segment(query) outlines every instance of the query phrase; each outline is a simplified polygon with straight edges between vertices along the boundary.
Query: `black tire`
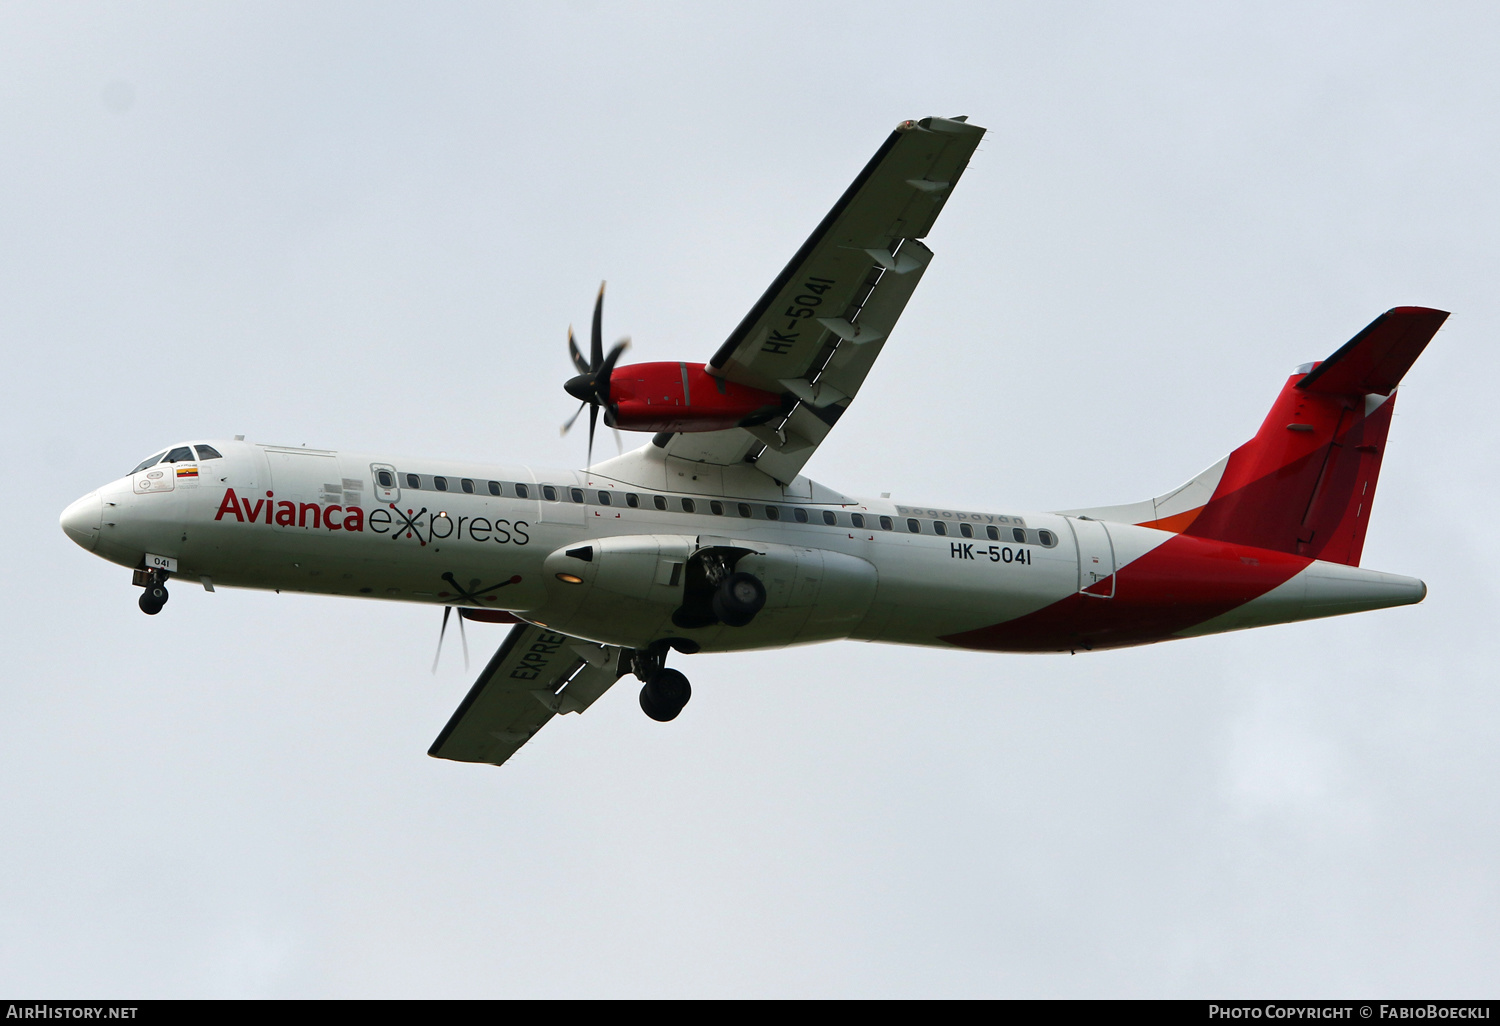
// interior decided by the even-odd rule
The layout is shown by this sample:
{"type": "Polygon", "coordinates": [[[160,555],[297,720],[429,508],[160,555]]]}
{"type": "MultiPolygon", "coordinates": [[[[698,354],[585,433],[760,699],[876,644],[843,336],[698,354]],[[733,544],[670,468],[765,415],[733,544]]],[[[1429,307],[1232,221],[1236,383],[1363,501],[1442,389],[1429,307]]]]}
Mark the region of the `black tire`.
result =
{"type": "Polygon", "coordinates": [[[169,598],[169,594],[165,586],[161,585],[154,585],[146,589],[146,593],[151,599],[158,609],[165,605],[169,598]]]}
{"type": "Polygon", "coordinates": [[[641,707],[648,717],[659,722],[668,722],[676,718],[691,697],[691,687],[687,677],[675,670],[665,668],[658,671],[642,687],[640,695],[641,707]]]}
{"type": "Polygon", "coordinates": [[[148,615],[155,615],[160,612],[162,607],[161,603],[154,601],[149,589],[143,592],[138,601],[138,605],[142,612],[148,615]]]}
{"type": "Polygon", "coordinates": [[[714,593],[712,604],[715,615],[726,625],[735,627],[747,625],[766,604],[766,590],[756,577],[748,573],[737,572],[726,578],[714,593]]]}

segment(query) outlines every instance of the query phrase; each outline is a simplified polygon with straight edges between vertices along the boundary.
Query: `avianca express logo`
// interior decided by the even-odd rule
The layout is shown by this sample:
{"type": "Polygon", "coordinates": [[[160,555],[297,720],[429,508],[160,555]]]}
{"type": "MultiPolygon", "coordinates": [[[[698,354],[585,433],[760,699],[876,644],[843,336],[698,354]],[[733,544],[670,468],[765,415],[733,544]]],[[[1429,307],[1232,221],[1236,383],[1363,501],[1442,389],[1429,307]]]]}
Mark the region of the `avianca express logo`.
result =
{"type": "Polygon", "coordinates": [[[403,511],[394,504],[388,509],[376,508],[367,515],[361,507],[273,499],[275,492],[267,491],[264,499],[251,500],[237,496],[233,488],[228,488],[214,517],[215,521],[232,518],[239,522],[363,533],[368,529],[372,533],[417,540],[422,547],[435,540],[464,539],[501,544],[527,545],[529,522],[468,516],[449,516],[445,511],[430,515],[427,509],[403,511]]]}
{"type": "Polygon", "coordinates": [[[325,506],[315,503],[296,503],[286,500],[274,501],[274,492],[267,490],[265,499],[257,499],[252,506],[250,499],[238,497],[233,488],[228,488],[213,519],[220,521],[229,515],[241,523],[254,523],[261,522],[289,527],[308,527],[363,532],[365,528],[365,514],[361,507],[332,504],[325,506]]]}

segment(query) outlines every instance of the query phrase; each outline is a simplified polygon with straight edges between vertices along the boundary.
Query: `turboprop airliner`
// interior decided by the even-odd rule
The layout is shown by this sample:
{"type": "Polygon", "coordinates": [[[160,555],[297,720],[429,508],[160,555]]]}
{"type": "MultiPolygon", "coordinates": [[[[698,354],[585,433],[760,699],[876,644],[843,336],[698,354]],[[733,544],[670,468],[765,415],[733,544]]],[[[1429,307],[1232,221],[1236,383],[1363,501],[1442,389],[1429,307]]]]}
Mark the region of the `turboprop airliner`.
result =
{"type": "Polygon", "coordinates": [[[601,287],[587,357],[568,333],[574,375],[564,387],[590,414],[587,470],[324,450],[210,438],[169,445],[65,509],[60,524],[76,544],[132,571],[144,613],[160,614],[177,582],[426,603],[467,618],[514,625],[428,752],[443,759],[501,765],[556,714],[584,712],[623,676],[638,678],[642,711],[659,722],[675,719],[691,697],[689,681],[667,658],[848,639],[997,652],[1089,652],[1414,603],[1426,595],[1424,582],[1359,566],[1399,382],[1448,315],[1416,306],[1387,310],[1325,360],[1300,366],[1284,381],[1255,437],[1180,487],[1143,501],[1100,508],[1031,513],[997,503],[982,510],[850,496],[801,473],[858,394],[934,255],[924,242],[985,131],[964,119],[931,118],[901,122],[708,362],[618,363],[624,344],[603,350],[601,287]],[[653,434],[642,447],[593,465],[591,444],[600,414],[609,427],[653,434]]]}

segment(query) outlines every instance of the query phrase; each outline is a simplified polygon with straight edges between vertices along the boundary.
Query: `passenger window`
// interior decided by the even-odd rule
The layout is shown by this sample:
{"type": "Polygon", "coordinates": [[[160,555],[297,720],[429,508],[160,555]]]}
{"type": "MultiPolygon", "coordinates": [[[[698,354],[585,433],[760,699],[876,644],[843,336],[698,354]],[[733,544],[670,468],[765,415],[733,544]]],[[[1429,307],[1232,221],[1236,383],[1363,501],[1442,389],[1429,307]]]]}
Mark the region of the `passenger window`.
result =
{"type": "Polygon", "coordinates": [[[908,518],[907,523],[908,529],[910,533],[920,533],[920,524],[918,520],[914,518],[908,518]]]}
{"type": "Polygon", "coordinates": [[[196,460],[190,447],[185,446],[172,449],[164,458],[163,462],[171,463],[182,462],[190,462],[196,460]]]}
{"type": "Polygon", "coordinates": [[[745,503],[739,503],[737,508],[740,516],[744,518],[751,518],[752,514],[750,506],[745,503]]]}
{"type": "Polygon", "coordinates": [[[666,498],[660,495],[653,496],[653,503],[656,509],[665,511],[668,507],[666,498]]]}
{"type": "Polygon", "coordinates": [[[434,477],[434,486],[436,490],[446,492],[448,489],[448,482],[446,478],[441,476],[434,477]]]}
{"type": "Polygon", "coordinates": [[[836,515],[831,511],[824,510],[822,515],[824,523],[831,526],[836,525],[836,515]]]}
{"type": "Polygon", "coordinates": [[[570,488],[570,497],[572,502],[580,504],[584,502],[584,494],[581,488],[575,488],[570,488]]]}
{"type": "Polygon", "coordinates": [[[959,526],[960,533],[962,537],[969,538],[973,538],[973,531],[971,525],[967,523],[961,523],[959,526]]]}
{"type": "Polygon", "coordinates": [[[473,494],[475,490],[474,483],[471,479],[461,479],[461,486],[464,493],[473,494]]]}
{"type": "Polygon", "coordinates": [[[527,485],[520,483],[516,483],[513,487],[518,498],[525,499],[529,497],[529,489],[527,485]]]}
{"type": "Polygon", "coordinates": [[[1025,532],[1022,528],[1013,528],[1011,533],[1014,541],[1018,543],[1025,543],[1026,539],[1025,532]]]}
{"type": "Polygon", "coordinates": [[[638,508],[639,504],[639,496],[635,493],[626,493],[626,502],[628,507],[633,508],[638,508]]]}
{"type": "Polygon", "coordinates": [[[544,499],[548,501],[557,501],[557,491],[555,487],[551,485],[543,484],[542,489],[544,499]]]}
{"type": "Polygon", "coordinates": [[[991,525],[986,527],[986,534],[989,540],[996,541],[999,537],[998,530],[995,526],[991,525]]]}
{"type": "Polygon", "coordinates": [[[1051,532],[1047,530],[1041,530],[1038,533],[1040,543],[1046,547],[1052,547],[1056,542],[1055,535],[1051,532]]]}
{"type": "Polygon", "coordinates": [[[779,520],[780,516],[780,512],[777,507],[768,505],[765,508],[767,519],[774,521],[779,520]]]}
{"type": "Polygon", "coordinates": [[[940,536],[946,536],[947,532],[946,525],[943,521],[934,521],[933,523],[934,533],[940,536]]]}
{"type": "Polygon", "coordinates": [[[142,462],[131,471],[132,474],[142,471],[157,463],[165,454],[165,452],[160,452],[142,462]]]}
{"type": "Polygon", "coordinates": [[[861,528],[865,527],[863,514],[855,513],[851,515],[851,523],[854,528],[861,528]]]}
{"type": "Polygon", "coordinates": [[[806,510],[800,507],[798,508],[794,508],[793,513],[795,521],[799,523],[808,523],[808,514],[806,510]]]}
{"type": "Polygon", "coordinates": [[[394,476],[389,470],[381,470],[377,472],[377,480],[380,486],[384,488],[389,488],[394,486],[395,482],[394,476]]]}
{"type": "Polygon", "coordinates": [[[688,498],[683,498],[681,501],[682,510],[687,513],[691,513],[695,512],[695,504],[693,500],[688,498]]]}
{"type": "Polygon", "coordinates": [[[881,530],[888,531],[893,530],[893,521],[891,517],[887,516],[880,516],[879,521],[881,530]]]}
{"type": "Polygon", "coordinates": [[[201,444],[196,446],[198,457],[200,461],[222,458],[221,454],[211,446],[201,444]]]}
{"type": "Polygon", "coordinates": [[[715,515],[723,515],[724,509],[723,503],[717,500],[712,500],[710,503],[711,512],[715,515]]]}
{"type": "Polygon", "coordinates": [[[406,476],[407,486],[414,489],[420,489],[421,485],[419,475],[415,474],[407,474],[406,476]]]}
{"type": "Polygon", "coordinates": [[[502,495],[502,489],[500,483],[496,481],[487,481],[487,489],[490,495],[494,496],[498,496],[502,495]]]}
{"type": "Polygon", "coordinates": [[[610,493],[600,489],[597,493],[598,497],[598,501],[600,505],[607,506],[611,505],[611,500],[610,493]]]}

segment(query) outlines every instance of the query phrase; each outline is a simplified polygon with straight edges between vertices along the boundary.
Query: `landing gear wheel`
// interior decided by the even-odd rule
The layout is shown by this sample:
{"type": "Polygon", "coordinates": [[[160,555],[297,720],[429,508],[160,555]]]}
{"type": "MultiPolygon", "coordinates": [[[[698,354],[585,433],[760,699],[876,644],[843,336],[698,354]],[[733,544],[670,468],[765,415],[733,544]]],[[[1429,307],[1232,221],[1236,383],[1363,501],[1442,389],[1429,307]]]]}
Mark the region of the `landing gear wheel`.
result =
{"type": "Polygon", "coordinates": [[[725,578],[713,595],[712,608],[719,620],[728,626],[737,627],[747,625],[766,603],[766,591],[761,582],[750,573],[736,572],[725,578]]]}
{"type": "Polygon", "coordinates": [[[687,678],[681,672],[665,668],[656,672],[643,686],[640,693],[640,705],[647,716],[659,722],[667,722],[674,719],[691,698],[691,687],[687,678]]]}
{"type": "Polygon", "coordinates": [[[148,615],[157,615],[168,600],[169,595],[165,587],[159,584],[146,587],[138,601],[139,608],[148,615]]]}

